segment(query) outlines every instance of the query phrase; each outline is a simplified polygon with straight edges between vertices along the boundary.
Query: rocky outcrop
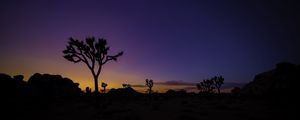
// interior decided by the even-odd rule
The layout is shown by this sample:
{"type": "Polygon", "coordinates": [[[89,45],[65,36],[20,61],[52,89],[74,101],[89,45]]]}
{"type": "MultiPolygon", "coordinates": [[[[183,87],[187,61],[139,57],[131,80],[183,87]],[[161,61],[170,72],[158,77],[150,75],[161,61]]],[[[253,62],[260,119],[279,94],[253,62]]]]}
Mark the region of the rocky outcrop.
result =
{"type": "Polygon", "coordinates": [[[300,66],[298,65],[293,64],[285,62],[283,62],[277,64],[275,69],[262,73],[259,74],[255,76],[254,80],[247,84],[242,90],[243,93],[257,95],[284,95],[295,94],[297,86],[299,82],[300,78],[300,66]]]}
{"type": "Polygon", "coordinates": [[[28,83],[30,90],[31,95],[36,96],[75,96],[80,94],[81,93],[81,89],[79,88],[79,84],[74,82],[68,78],[63,78],[62,76],[58,75],[43,74],[35,73],[34,75],[29,78],[28,83]]]}
{"type": "Polygon", "coordinates": [[[6,74],[0,73],[0,83],[1,81],[0,94],[3,96],[22,96],[26,94],[26,91],[25,91],[27,83],[23,80],[23,75],[17,75],[12,78],[12,77],[6,74]]]}
{"type": "Polygon", "coordinates": [[[73,96],[77,96],[81,94],[82,94],[82,92],[80,88],[78,83],[75,83],[71,80],[67,78],[63,78],[62,76],[58,75],[43,74],[35,73],[34,75],[29,78],[28,82],[24,81],[23,78],[25,78],[21,75],[17,75],[13,77],[13,78],[8,75],[1,73],[0,73],[1,91],[1,95],[6,96],[15,96],[13,97],[20,96],[31,96],[52,97],[58,97],[73,96]]]}

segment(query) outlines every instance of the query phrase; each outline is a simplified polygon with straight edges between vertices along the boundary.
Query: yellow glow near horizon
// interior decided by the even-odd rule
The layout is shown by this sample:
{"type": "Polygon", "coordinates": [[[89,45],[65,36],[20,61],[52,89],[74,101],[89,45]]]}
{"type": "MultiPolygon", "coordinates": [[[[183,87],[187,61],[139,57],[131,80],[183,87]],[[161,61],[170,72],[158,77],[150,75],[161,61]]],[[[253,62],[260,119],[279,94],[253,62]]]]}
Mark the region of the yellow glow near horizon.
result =
{"type": "MultiPolygon", "coordinates": [[[[15,75],[24,75],[24,80],[26,81],[35,73],[59,75],[63,77],[69,78],[75,82],[79,83],[81,85],[79,86],[84,92],[86,87],[90,87],[94,91],[94,81],[91,73],[87,67],[83,63],[75,64],[70,62],[63,59],[59,57],[55,57],[55,59],[46,59],[40,58],[38,61],[34,58],[25,58],[22,60],[14,59],[9,63],[1,65],[0,71],[13,77],[15,75]],[[34,64],[27,64],[33,62],[31,61],[35,61],[34,64]]],[[[128,70],[124,70],[120,69],[118,65],[109,64],[105,65],[98,79],[98,85],[101,90],[101,82],[104,82],[108,84],[107,89],[116,88],[121,88],[123,83],[134,85],[145,85],[145,81],[146,77],[142,73],[138,73],[128,70]]],[[[169,89],[179,89],[185,86],[180,86],[158,85],[154,83],[158,82],[162,82],[157,79],[153,79],[154,81],[153,91],[158,92],[164,92],[169,89]]],[[[147,87],[134,87],[134,89],[140,92],[145,92],[147,89],[147,87]]],[[[118,64],[117,62],[113,64],[118,64]]]]}

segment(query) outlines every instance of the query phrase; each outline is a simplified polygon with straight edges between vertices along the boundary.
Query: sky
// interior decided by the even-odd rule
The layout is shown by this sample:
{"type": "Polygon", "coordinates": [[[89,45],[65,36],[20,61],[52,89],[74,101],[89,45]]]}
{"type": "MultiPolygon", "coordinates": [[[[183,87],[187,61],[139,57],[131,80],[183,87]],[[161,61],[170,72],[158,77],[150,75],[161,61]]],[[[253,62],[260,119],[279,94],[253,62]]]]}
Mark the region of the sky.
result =
{"type": "Polygon", "coordinates": [[[69,36],[83,41],[86,37],[107,38],[111,55],[124,50],[124,55],[116,62],[111,62],[105,65],[100,76],[100,82],[108,82],[108,88],[114,88],[121,87],[122,83],[127,83],[138,86],[144,85],[146,77],[159,84],[153,86],[153,90],[162,91],[171,88],[191,88],[190,83],[196,83],[216,75],[222,75],[227,83],[246,83],[252,80],[256,74],[272,69],[276,63],[284,61],[300,64],[299,12],[299,4],[291,0],[275,0],[271,1],[257,0],[225,0],[106,0],[18,0],[0,0],[0,54],[1,58],[0,67],[0,72],[12,75],[23,74],[26,80],[35,73],[43,73],[58,74],[78,82],[83,89],[87,86],[94,87],[91,74],[86,66],[82,63],[74,64],[64,59],[62,51],[66,48],[69,36]],[[168,84],[173,82],[177,84],[168,84]]]}

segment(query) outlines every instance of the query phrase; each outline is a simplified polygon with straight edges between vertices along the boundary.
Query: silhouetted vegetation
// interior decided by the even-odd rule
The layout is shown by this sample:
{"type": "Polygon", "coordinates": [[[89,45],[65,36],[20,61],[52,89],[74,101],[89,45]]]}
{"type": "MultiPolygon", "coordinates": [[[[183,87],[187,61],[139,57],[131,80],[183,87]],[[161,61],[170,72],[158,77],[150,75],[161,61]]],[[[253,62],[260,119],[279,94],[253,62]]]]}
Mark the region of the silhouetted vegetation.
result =
{"type": "Polygon", "coordinates": [[[215,88],[217,88],[219,95],[220,93],[220,89],[221,87],[224,83],[224,78],[221,76],[216,77],[218,76],[213,77],[212,79],[214,83],[215,88]]]}
{"type": "Polygon", "coordinates": [[[92,73],[93,77],[94,77],[95,91],[97,93],[99,92],[98,87],[98,78],[102,69],[103,65],[112,60],[117,61],[117,58],[123,55],[123,52],[119,52],[118,54],[114,55],[108,55],[108,52],[110,48],[107,46],[107,42],[105,38],[100,38],[96,41],[97,40],[93,37],[89,38],[86,38],[85,42],[74,39],[71,37],[69,42],[66,48],[63,52],[65,54],[64,58],[70,61],[75,63],[82,62],[86,64],[89,69],[92,73]]]}
{"type": "Polygon", "coordinates": [[[221,76],[216,76],[214,77],[213,77],[210,79],[203,80],[203,81],[197,84],[196,85],[197,89],[200,90],[200,93],[213,93],[215,88],[216,90],[217,88],[217,90],[220,95],[220,89],[221,87],[224,83],[224,78],[221,76]]]}
{"type": "Polygon", "coordinates": [[[208,80],[204,80],[198,84],[197,85],[197,89],[201,91],[199,92],[208,93],[212,93],[215,88],[214,86],[214,82],[212,80],[206,79],[208,80]]]}
{"type": "Polygon", "coordinates": [[[102,93],[105,93],[106,91],[107,83],[102,82],[101,86],[103,89],[102,93]]]}
{"type": "Polygon", "coordinates": [[[87,87],[86,88],[86,93],[87,95],[91,95],[92,91],[91,88],[87,87]]]}
{"type": "Polygon", "coordinates": [[[148,90],[147,90],[150,95],[152,92],[153,82],[154,81],[150,79],[146,79],[146,85],[148,88],[148,90]]]}
{"type": "Polygon", "coordinates": [[[123,88],[130,88],[132,86],[129,84],[122,84],[123,88]]]}

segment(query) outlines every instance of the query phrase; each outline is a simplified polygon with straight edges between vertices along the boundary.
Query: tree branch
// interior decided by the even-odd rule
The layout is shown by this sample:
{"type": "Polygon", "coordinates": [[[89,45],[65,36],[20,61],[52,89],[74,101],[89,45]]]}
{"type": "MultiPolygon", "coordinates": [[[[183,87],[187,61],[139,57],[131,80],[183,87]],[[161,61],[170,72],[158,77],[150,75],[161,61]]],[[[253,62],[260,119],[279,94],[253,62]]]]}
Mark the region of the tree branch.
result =
{"type": "Polygon", "coordinates": [[[96,76],[97,75],[98,77],[101,71],[103,63],[102,65],[101,62],[102,61],[98,61],[99,66],[98,69],[96,76]]]}

